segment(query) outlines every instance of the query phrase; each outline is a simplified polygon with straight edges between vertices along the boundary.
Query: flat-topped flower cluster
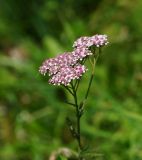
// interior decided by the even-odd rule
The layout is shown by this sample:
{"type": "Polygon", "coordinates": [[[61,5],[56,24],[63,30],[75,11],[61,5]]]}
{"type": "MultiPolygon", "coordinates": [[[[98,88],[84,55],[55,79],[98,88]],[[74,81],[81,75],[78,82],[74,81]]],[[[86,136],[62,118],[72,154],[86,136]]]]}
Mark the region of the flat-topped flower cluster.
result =
{"type": "Polygon", "coordinates": [[[108,44],[107,36],[105,35],[95,35],[91,37],[81,37],[74,42],[73,46],[74,50],[71,52],[66,52],[57,56],[57,57],[48,59],[43,62],[39,69],[39,72],[44,75],[47,73],[52,77],[49,79],[49,83],[53,84],[54,85],[62,85],[66,86],[70,84],[71,81],[75,79],[79,79],[87,70],[87,68],[82,64],[81,63],[85,57],[86,57],[93,54],[90,49],[91,45],[92,46],[100,47],[108,44]]]}

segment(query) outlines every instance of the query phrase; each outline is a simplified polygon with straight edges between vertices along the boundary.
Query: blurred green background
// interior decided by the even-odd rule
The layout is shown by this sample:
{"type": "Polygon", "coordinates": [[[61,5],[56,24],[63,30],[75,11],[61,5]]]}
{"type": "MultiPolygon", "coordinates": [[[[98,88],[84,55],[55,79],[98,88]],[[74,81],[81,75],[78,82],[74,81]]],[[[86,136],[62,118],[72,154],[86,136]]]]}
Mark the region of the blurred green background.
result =
{"type": "MultiPolygon", "coordinates": [[[[137,0],[133,1],[127,0],[40,0],[1,0],[0,3],[0,160],[45,160],[49,159],[49,155],[61,147],[68,147],[76,150],[76,143],[72,138],[67,128],[65,119],[68,115],[73,116],[74,112],[72,108],[64,104],[64,99],[70,98],[68,94],[60,87],[55,87],[48,84],[48,77],[43,77],[38,73],[38,69],[43,60],[68,50],[71,51],[73,42],[79,37],[84,35],[89,36],[96,34],[107,34],[110,42],[108,46],[103,48],[103,53],[98,62],[96,68],[95,77],[87,104],[86,111],[82,120],[82,133],[84,142],[97,152],[103,155],[95,158],[99,160],[142,160],[142,0],[137,0]]],[[[84,80],[80,89],[80,96],[82,96],[87,86],[86,80],[84,80]]]]}

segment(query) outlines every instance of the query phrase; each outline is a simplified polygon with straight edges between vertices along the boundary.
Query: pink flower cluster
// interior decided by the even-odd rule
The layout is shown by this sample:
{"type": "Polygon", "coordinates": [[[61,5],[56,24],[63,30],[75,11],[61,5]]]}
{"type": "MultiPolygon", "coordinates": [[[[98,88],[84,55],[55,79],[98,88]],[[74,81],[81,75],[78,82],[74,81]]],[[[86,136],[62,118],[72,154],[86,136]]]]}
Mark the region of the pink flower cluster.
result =
{"type": "Polygon", "coordinates": [[[66,86],[69,85],[72,80],[80,78],[87,70],[87,68],[83,65],[80,64],[80,63],[85,57],[94,54],[88,49],[93,45],[97,46],[95,47],[100,47],[108,44],[107,36],[105,35],[95,35],[91,37],[82,37],[76,40],[73,45],[74,49],[72,52],[66,52],[57,56],[58,57],[48,59],[43,62],[39,69],[39,72],[44,75],[48,72],[49,76],[51,76],[49,83],[53,84],[54,85],[61,85],[61,84],[66,86]]]}
{"type": "Polygon", "coordinates": [[[97,46],[95,47],[100,47],[108,44],[108,42],[107,35],[95,35],[91,37],[82,37],[78,39],[74,42],[73,47],[80,48],[80,47],[84,47],[88,48],[93,45],[97,46]]]}
{"type": "Polygon", "coordinates": [[[61,54],[54,58],[52,58],[45,60],[39,70],[41,74],[45,75],[47,72],[48,72],[50,76],[55,74],[61,70],[61,68],[64,68],[66,66],[70,66],[75,64],[76,62],[73,57],[73,56],[70,52],[66,52],[66,53],[61,54]]]}
{"type": "Polygon", "coordinates": [[[62,84],[66,86],[69,85],[70,82],[75,79],[79,79],[79,76],[80,78],[83,74],[84,73],[85,73],[87,69],[86,68],[84,65],[76,64],[76,65],[72,67],[70,66],[66,66],[60,69],[60,70],[57,74],[53,75],[51,79],[50,78],[49,83],[53,84],[54,85],[58,85],[62,84]]]}

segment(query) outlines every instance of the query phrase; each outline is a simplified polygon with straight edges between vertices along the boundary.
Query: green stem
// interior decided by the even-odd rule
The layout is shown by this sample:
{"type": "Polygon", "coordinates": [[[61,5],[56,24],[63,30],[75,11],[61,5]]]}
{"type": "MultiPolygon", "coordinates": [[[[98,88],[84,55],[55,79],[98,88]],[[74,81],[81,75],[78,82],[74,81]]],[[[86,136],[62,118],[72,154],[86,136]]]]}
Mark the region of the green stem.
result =
{"type": "Polygon", "coordinates": [[[80,118],[81,118],[78,104],[77,97],[77,93],[75,88],[72,82],[71,84],[73,92],[74,102],[75,100],[76,109],[77,123],[77,137],[76,138],[78,142],[79,148],[79,153],[82,149],[81,140],[80,127],[80,118]]]}
{"type": "Polygon", "coordinates": [[[76,92],[77,92],[81,79],[81,78],[77,80],[77,83],[75,87],[76,92]]]}
{"type": "Polygon", "coordinates": [[[65,86],[65,90],[66,88],[68,92],[72,94],[70,95],[73,95],[73,93],[69,88],[69,87],[63,85],[64,88],[65,86]]]}
{"type": "Polygon", "coordinates": [[[90,88],[94,77],[94,73],[91,74],[93,75],[91,75],[88,87],[87,91],[85,95],[85,99],[86,101],[90,90],[90,88]]]}
{"type": "Polygon", "coordinates": [[[90,59],[90,62],[92,66],[92,72],[89,82],[86,94],[85,95],[84,102],[87,100],[91,86],[94,76],[95,65],[98,59],[99,55],[101,51],[99,47],[99,53],[98,53],[96,58],[95,59],[95,54],[93,54],[93,63],[90,59]]]}
{"type": "MultiPolygon", "coordinates": [[[[79,160],[82,160],[82,156],[81,158],[80,154],[82,150],[81,137],[80,126],[80,122],[81,116],[83,112],[82,112],[86,101],[88,97],[91,86],[94,76],[95,65],[99,56],[101,50],[100,49],[99,47],[99,54],[98,52],[96,59],[95,56],[95,52],[93,55],[93,62],[90,58],[90,62],[92,66],[92,72],[89,82],[86,94],[85,93],[84,102],[83,100],[82,105],[80,105],[82,104],[78,105],[77,92],[78,87],[80,82],[80,80],[76,80],[74,84],[73,83],[72,81],[71,83],[71,87],[69,88],[70,87],[65,87],[72,95],[74,99],[74,104],[70,103],[67,104],[74,105],[76,108],[76,113],[77,121],[76,138],[78,143],[79,149],[79,160]]],[[[84,62],[82,63],[85,63],[85,59],[84,62]]]]}
{"type": "Polygon", "coordinates": [[[66,101],[64,102],[74,107],[76,107],[76,105],[72,103],[66,101]]]}

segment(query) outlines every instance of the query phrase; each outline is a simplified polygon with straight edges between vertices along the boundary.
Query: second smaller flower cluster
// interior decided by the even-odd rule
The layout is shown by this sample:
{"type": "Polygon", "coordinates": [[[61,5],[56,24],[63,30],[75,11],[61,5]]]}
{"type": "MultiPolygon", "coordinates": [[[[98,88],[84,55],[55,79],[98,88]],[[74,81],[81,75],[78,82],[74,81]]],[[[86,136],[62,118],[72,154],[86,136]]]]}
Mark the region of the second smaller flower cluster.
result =
{"type": "Polygon", "coordinates": [[[43,62],[39,69],[39,72],[44,75],[47,73],[52,77],[49,79],[49,83],[53,84],[54,85],[61,85],[61,84],[66,86],[69,85],[70,82],[75,79],[79,79],[87,70],[87,68],[83,65],[81,63],[84,58],[90,55],[92,55],[92,52],[88,49],[92,46],[100,47],[108,44],[107,36],[105,35],[94,35],[96,36],[88,37],[82,37],[76,40],[73,45],[74,49],[72,52],[66,52],[57,56],[58,57],[48,59],[43,62]]]}

